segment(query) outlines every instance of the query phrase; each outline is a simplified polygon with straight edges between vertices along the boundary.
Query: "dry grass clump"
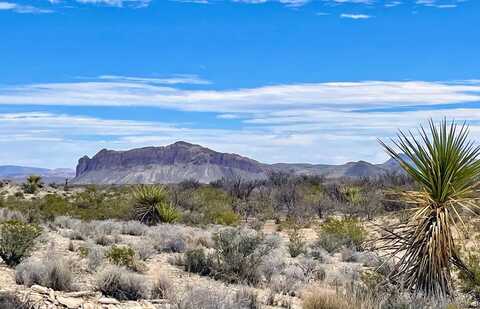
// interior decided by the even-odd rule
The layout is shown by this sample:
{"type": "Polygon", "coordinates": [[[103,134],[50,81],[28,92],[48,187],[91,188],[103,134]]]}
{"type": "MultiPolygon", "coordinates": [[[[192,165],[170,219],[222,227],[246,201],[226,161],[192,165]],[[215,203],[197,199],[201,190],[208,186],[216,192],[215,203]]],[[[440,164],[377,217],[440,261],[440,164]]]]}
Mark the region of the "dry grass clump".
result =
{"type": "Polygon", "coordinates": [[[17,211],[8,209],[6,208],[0,208],[0,223],[2,222],[11,221],[13,220],[23,222],[27,222],[27,218],[21,213],[17,211]]]}
{"type": "Polygon", "coordinates": [[[192,287],[176,301],[176,308],[181,309],[257,309],[261,307],[254,292],[250,290],[243,289],[233,294],[224,289],[209,287],[192,287]]]}
{"type": "Polygon", "coordinates": [[[126,221],[128,222],[123,222],[121,226],[122,228],[121,233],[123,234],[135,236],[140,236],[145,234],[148,230],[148,226],[145,225],[140,222],[136,221],[126,221]]]}
{"type": "Polygon", "coordinates": [[[108,266],[98,274],[96,279],[97,289],[105,295],[121,300],[133,300],[146,299],[150,296],[146,278],[142,275],[134,273],[124,268],[116,266],[108,266]]]}
{"type": "Polygon", "coordinates": [[[356,309],[356,307],[351,305],[344,299],[333,292],[327,292],[319,290],[315,290],[307,293],[303,298],[303,304],[302,308],[305,309],[356,309]]]}
{"type": "Polygon", "coordinates": [[[185,252],[187,249],[189,240],[193,238],[192,237],[190,229],[181,225],[161,224],[150,228],[146,235],[150,240],[153,244],[155,249],[159,252],[185,252]]]}
{"type": "Polygon", "coordinates": [[[175,290],[172,282],[166,275],[162,274],[158,274],[156,278],[152,287],[151,293],[151,297],[154,299],[170,299],[174,298],[175,294],[175,290]]]}
{"type": "Polygon", "coordinates": [[[59,291],[69,291],[73,290],[73,275],[70,269],[72,267],[68,263],[58,256],[51,256],[47,258],[39,260],[31,259],[26,260],[17,266],[15,270],[15,278],[17,283],[25,285],[29,287],[35,284],[41,285],[59,291]]]}

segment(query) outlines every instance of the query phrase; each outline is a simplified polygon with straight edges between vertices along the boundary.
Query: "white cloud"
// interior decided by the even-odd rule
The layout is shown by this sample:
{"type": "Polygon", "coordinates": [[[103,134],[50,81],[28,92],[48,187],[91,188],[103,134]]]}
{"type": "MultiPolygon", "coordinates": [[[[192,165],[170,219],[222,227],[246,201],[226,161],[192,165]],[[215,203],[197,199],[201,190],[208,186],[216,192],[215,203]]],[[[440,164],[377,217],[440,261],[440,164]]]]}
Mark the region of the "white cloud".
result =
{"type": "Polygon", "coordinates": [[[53,11],[48,9],[44,9],[28,5],[24,5],[10,2],[0,2],[0,11],[3,10],[7,10],[12,11],[17,13],[30,14],[39,14],[52,13],[53,11]]]}
{"type": "Polygon", "coordinates": [[[278,85],[244,89],[220,90],[186,90],[160,84],[140,78],[134,80],[108,79],[92,82],[36,84],[0,88],[0,104],[13,104],[111,106],[150,106],[185,111],[213,112],[221,119],[238,119],[233,129],[212,128],[211,122],[207,127],[201,123],[173,123],[103,119],[74,115],[63,115],[48,113],[14,113],[0,114],[0,132],[9,138],[0,139],[0,164],[28,162],[50,167],[73,166],[77,158],[86,154],[92,155],[101,148],[124,149],[154,145],[164,145],[179,140],[184,140],[204,145],[220,151],[240,153],[268,163],[281,162],[340,163],[360,159],[379,162],[386,158],[376,142],[376,138],[388,138],[396,133],[397,128],[407,129],[415,127],[430,118],[439,119],[445,116],[461,121],[466,120],[471,124],[474,137],[480,137],[480,109],[465,109],[461,103],[480,102],[480,82],[476,80],[447,82],[403,81],[368,81],[278,85]],[[430,106],[429,110],[416,110],[418,105],[430,106]],[[438,105],[451,104],[448,110],[438,105]]]}
{"type": "Polygon", "coordinates": [[[372,16],[364,14],[355,14],[343,13],[339,16],[342,18],[355,19],[355,20],[360,19],[368,19],[372,18],[372,16]]]}
{"type": "Polygon", "coordinates": [[[207,80],[201,78],[196,75],[184,74],[179,74],[170,77],[160,78],[135,77],[124,76],[110,75],[105,75],[99,76],[99,79],[104,80],[122,81],[131,82],[137,82],[151,84],[164,84],[168,85],[181,84],[186,84],[207,85],[212,83],[207,80]]]}
{"type": "Polygon", "coordinates": [[[151,0],[75,0],[79,3],[84,4],[88,4],[103,5],[117,7],[130,7],[139,8],[146,7],[150,4],[151,0]]]}
{"type": "Polygon", "coordinates": [[[222,113],[259,113],[268,111],[296,109],[300,108],[322,110],[343,110],[381,108],[396,106],[451,104],[480,101],[480,83],[472,81],[451,83],[445,82],[410,81],[373,81],[290,84],[228,90],[188,90],[142,81],[105,81],[62,83],[51,83],[20,85],[0,88],[0,104],[68,105],[99,106],[147,106],[167,108],[186,111],[204,111],[222,113]]]}

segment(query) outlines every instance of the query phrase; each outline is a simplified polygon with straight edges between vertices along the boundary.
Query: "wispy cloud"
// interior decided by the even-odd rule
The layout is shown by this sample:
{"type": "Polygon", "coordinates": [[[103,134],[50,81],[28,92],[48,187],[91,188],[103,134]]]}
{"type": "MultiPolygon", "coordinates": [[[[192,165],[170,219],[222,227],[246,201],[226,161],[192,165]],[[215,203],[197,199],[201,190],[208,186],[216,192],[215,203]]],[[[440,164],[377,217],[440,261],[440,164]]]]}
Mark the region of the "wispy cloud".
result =
{"type": "Polygon", "coordinates": [[[447,82],[409,81],[369,81],[279,85],[242,89],[220,90],[188,90],[176,88],[174,84],[166,86],[140,77],[133,80],[109,79],[71,83],[34,84],[0,88],[0,104],[74,105],[97,106],[147,106],[184,111],[215,113],[222,123],[235,120],[236,125],[232,128],[210,123],[172,123],[147,121],[103,119],[83,116],[48,113],[14,113],[0,114],[0,130],[8,139],[0,140],[0,163],[6,163],[13,158],[17,164],[30,160],[44,165],[73,166],[75,159],[87,153],[91,155],[102,148],[123,149],[153,145],[163,145],[179,140],[185,140],[223,151],[240,153],[265,162],[286,162],[339,163],[360,159],[380,162],[386,158],[377,145],[376,139],[393,136],[397,128],[408,129],[414,127],[430,118],[439,119],[445,116],[461,121],[466,120],[471,124],[473,137],[480,137],[480,109],[464,107],[480,102],[480,82],[476,80],[447,82]],[[36,152],[22,151],[26,141],[36,152]],[[60,158],[52,163],[51,157],[60,158]]]}
{"type": "Polygon", "coordinates": [[[149,84],[159,84],[172,85],[177,84],[204,85],[208,85],[212,83],[207,80],[203,79],[196,75],[184,74],[179,74],[173,76],[162,78],[135,77],[126,76],[110,75],[105,75],[99,76],[99,80],[123,81],[128,82],[137,82],[149,84]]]}
{"type": "Polygon", "coordinates": [[[88,81],[68,83],[50,83],[19,85],[7,87],[0,87],[0,104],[68,105],[131,106],[149,106],[188,111],[205,111],[222,113],[241,112],[259,112],[282,109],[299,108],[297,107],[335,110],[346,110],[380,108],[395,106],[431,105],[440,104],[453,104],[480,101],[480,84],[474,81],[460,82],[398,81],[373,81],[284,84],[251,88],[224,90],[202,90],[180,89],[172,86],[152,83],[147,79],[137,77],[136,80],[118,80],[88,81]]]}
{"type": "Polygon", "coordinates": [[[342,18],[354,19],[355,20],[368,19],[372,18],[372,16],[364,14],[357,14],[343,13],[339,16],[342,18]]]}
{"type": "Polygon", "coordinates": [[[12,11],[17,13],[30,14],[41,14],[52,13],[53,11],[54,10],[40,8],[33,6],[29,5],[25,5],[11,2],[0,2],[0,11],[4,10],[8,11],[12,11]]]}
{"type": "Polygon", "coordinates": [[[117,7],[129,7],[140,8],[149,6],[151,0],[75,0],[79,3],[84,4],[90,4],[103,5],[117,7]]]}

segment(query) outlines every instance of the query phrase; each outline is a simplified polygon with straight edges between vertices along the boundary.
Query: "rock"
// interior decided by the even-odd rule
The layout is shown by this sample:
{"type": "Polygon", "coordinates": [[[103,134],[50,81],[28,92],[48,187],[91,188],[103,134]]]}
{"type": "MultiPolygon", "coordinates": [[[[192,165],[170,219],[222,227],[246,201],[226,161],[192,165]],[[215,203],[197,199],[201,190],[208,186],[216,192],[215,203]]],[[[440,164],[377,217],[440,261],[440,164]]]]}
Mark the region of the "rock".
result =
{"type": "Polygon", "coordinates": [[[32,291],[42,294],[49,294],[49,290],[50,291],[48,288],[38,285],[32,285],[31,288],[32,291]]]}
{"type": "Polygon", "coordinates": [[[83,301],[82,299],[69,297],[57,296],[57,301],[61,304],[65,306],[70,309],[75,309],[81,307],[83,303],[83,301]]]}
{"type": "Polygon", "coordinates": [[[98,305],[90,303],[85,303],[84,305],[83,303],[83,308],[81,309],[100,309],[102,308],[101,305],[98,305]]]}
{"type": "Polygon", "coordinates": [[[98,303],[106,305],[113,304],[119,304],[121,303],[117,300],[113,298],[103,297],[99,299],[98,298],[98,303]]]}
{"type": "Polygon", "coordinates": [[[64,294],[65,297],[71,297],[75,298],[84,297],[90,297],[95,296],[96,293],[92,291],[78,291],[76,292],[69,292],[64,294]]]}

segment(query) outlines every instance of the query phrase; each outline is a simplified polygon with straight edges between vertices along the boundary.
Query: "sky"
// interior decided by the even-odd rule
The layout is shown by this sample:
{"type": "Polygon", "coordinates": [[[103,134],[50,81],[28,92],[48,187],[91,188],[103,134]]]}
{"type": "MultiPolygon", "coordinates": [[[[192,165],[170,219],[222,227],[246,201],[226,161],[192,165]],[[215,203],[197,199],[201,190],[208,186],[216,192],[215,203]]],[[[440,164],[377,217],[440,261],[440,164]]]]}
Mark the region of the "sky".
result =
{"type": "Polygon", "coordinates": [[[45,0],[0,0],[0,156],[0,165],[22,165],[52,168],[75,167],[78,159],[85,155],[92,156],[103,148],[121,150],[147,146],[162,146],[181,140],[202,145],[222,152],[237,153],[266,163],[289,162],[340,164],[350,161],[365,160],[378,164],[388,158],[376,139],[389,140],[400,130],[413,130],[430,119],[439,120],[445,118],[469,123],[472,138],[480,140],[480,0],[45,0]]]}

